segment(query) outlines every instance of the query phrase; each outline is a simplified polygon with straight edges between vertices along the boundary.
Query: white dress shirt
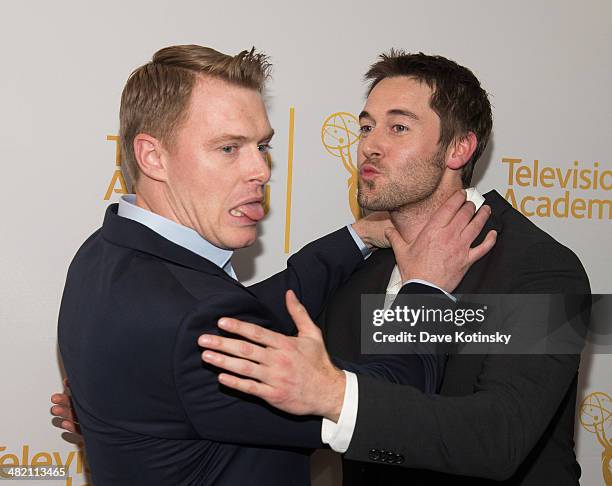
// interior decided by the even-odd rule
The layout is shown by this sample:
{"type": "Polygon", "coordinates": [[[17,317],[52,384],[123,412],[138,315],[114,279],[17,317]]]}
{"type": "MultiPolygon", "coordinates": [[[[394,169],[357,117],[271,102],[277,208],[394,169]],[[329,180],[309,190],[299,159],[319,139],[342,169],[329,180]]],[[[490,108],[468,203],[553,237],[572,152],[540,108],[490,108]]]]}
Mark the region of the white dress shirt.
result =
{"type": "MultiPolygon", "coordinates": [[[[355,374],[344,370],[346,377],[346,382],[344,400],[339,419],[337,423],[323,417],[322,430],[322,441],[327,444],[336,452],[343,453],[347,450],[350,444],[355,427],[358,409],[358,381],[355,374]]],[[[420,283],[437,288],[454,300],[454,297],[438,287],[428,282],[417,279],[402,282],[398,266],[396,264],[393,270],[387,287],[385,299],[385,308],[391,305],[402,286],[409,283],[420,283]]],[[[485,201],[484,197],[474,188],[470,188],[466,189],[466,200],[473,202],[478,210],[485,201]]]]}

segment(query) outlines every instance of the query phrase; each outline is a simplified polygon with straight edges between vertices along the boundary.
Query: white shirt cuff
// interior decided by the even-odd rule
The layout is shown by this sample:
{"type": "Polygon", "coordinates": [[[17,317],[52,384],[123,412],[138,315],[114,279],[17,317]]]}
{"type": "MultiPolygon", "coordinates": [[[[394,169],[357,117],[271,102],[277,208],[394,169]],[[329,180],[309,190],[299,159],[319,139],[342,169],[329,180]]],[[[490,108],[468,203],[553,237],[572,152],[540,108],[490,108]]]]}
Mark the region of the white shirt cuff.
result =
{"type": "Polygon", "coordinates": [[[346,226],[346,227],[351,235],[362,254],[366,260],[374,251],[366,245],[353,228],[351,224],[346,226]]]}
{"type": "Polygon", "coordinates": [[[454,302],[458,301],[455,297],[447,292],[443,289],[427,281],[420,279],[411,279],[403,283],[402,286],[407,284],[410,283],[417,283],[425,285],[431,287],[435,288],[441,291],[454,302]]]}
{"type": "Polygon", "coordinates": [[[357,377],[354,373],[344,370],[346,377],[346,381],[344,399],[339,419],[337,423],[323,417],[321,432],[322,442],[329,445],[331,449],[339,453],[344,453],[350,445],[356,422],[358,407],[358,382],[357,377]]]}

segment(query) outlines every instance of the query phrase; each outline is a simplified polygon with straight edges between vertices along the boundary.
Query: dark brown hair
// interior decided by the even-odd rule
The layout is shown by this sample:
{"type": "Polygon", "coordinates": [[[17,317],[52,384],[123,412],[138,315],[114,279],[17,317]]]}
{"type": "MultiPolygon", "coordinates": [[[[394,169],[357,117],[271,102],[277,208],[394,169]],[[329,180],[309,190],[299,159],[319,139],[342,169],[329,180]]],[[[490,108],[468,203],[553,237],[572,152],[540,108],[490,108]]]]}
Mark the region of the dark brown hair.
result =
{"type": "Polygon", "coordinates": [[[161,49],[154,54],[151,61],[133,71],[129,77],[122,93],[120,111],[120,139],[124,165],[133,183],[137,183],[139,172],[133,146],[135,136],[143,132],[155,137],[171,148],[175,130],[186,118],[188,113],[187,106],[198,75],[206,75],[221,79],[235,85],[242,86],[262,92],[266,81],[269,76],[271,66],[265,54],[255,52],[254,48],[249,51],[243,51],[233,57],[210,48],[197,45],[178,45],[161,49]]]}
{"type": "Polygon", "coordinates": [[[486,148],[492,128],[492,119],[491,106],[486,92],[481,86],[479,81],[471,71],[453,61],[440,56],[435,56],[418,53],[414,54],[392,49],[389,53],[381,54],[377,62],[371,66],[364,78],[370,82],[368,93],[382,80],[389,77],[406,76],[427,84],[432,91],[430,106],[440,118],[441,126],[439,143],[444,150],[455,140],[466,136],[468,132],[473,132],[477,139],[477,146],[471,158],[462,169],[462,182],[464,187],[468,187],[471,181],[474,165],[486,148]]]}

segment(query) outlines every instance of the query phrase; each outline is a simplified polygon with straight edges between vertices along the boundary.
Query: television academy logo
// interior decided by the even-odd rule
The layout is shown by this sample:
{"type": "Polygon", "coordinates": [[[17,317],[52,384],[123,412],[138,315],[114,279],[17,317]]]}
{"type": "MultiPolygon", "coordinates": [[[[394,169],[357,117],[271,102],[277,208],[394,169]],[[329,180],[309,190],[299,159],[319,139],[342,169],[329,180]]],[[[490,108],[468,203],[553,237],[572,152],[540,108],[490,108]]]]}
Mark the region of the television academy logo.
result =
{"type": "Polygon", "coordinates": [[[519,158],[502,157],[501,163],[507,166],[508,174],[507,182],[508,188],[504,196],[515,208],[528,217],[601,220],[612,220],[612,201],[609,195],[612,188],[612,171],[598,162],[587,164],[577,161],[569,166],[552,165],[536,159],[530,160],[519,158]]]}

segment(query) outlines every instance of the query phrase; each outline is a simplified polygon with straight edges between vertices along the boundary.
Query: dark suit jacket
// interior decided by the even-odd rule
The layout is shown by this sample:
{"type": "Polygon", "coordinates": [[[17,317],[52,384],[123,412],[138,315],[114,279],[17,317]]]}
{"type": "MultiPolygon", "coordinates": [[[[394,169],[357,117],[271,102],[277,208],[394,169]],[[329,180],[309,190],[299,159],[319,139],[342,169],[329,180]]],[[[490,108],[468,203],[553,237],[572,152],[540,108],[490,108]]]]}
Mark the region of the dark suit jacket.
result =
{"type": "MultiPolygon", "coordinates": [[[[579,355],[549,356],[451,355],[447,363],[439,396],[423,394],[411,387],[388,383],[366,377],[359,377],[359,404],[356,429],[345,457],[344,478],[345,485],[432,485],[436,484],[471,485],[488,484],[525,485],[577,485],[580,472],[573,449],[574,418],[579,355]],[[400,463],[402,467],[382,465],[384,461],[400,463]]],[[[493,212],[477,242],[492,228],[498,231],[497,243],[490,253],[471,267],[455,293],[547,293],[590,294],[588,279],[577,257],[515,210],[496,191],[484,195],[493,212]]],[[[346,360],[372,359],[360,356],[359,309],[359,295],[365,293],[384,292],[395,262],[392,251],[380,250],[337,292],[325,312],[326,341],[331,352],[346,360]]]]}
{"type": "MultiPolygon", "coordinates": [[[[309,483],[309,448],[321,447],[321,418],[289,416],[266,405],[263,401],[219,387],[216,369],[202,362],[196,340],[201,333],[218,333],[216,322],[221,316],[232,316],[289,334],[296,332],[284,304],[284,292],[291,287],[312,314],[319,313],[327,298],[364,260],[346,228],[310,244],[289,259],[287,270],[247,289],[213,263],[169,241],[139,223],[117,216],[117,204],[107,210],[103,226],[81,246],[69,269],[59,316],[59,345],[82,429],[94,485],[305,485],[309,483]]],[[[413,375],[415,386],[425,381],[423,366],[393,368],[396,363],[353,366],[344,362],[343,367],[396,382],[413,375]]]]}

